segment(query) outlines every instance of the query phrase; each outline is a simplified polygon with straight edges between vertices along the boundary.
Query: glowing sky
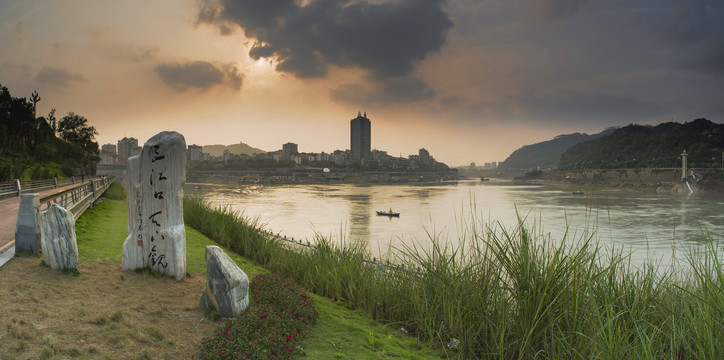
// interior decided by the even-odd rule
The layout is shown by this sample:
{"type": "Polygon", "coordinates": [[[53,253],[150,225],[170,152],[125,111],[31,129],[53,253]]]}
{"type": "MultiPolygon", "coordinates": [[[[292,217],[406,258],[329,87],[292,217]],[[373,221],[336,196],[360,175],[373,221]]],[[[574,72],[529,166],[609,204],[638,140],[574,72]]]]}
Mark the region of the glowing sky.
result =
{"type": "Polygon", "coordinates": [[[98,143],[115,143],[124,136],[135,137],[142,142],[162,130],[176,130],[184,135],[188,144],[229,144],[241,142],[266,150],[278,150],[284,142],[296,142],[302,152],[327,152],[349,148],[349,120],[365,110],[372,122],[372,147],[406,157],[424,146],[434,157],[451,165],[502,161],[518,147],[572,132],[596,133],[610,126],[689,121],[702,116],[720,124],[724,115],[724,3],[719,0],[670,1],[666,0],[282,0],[156,0],[152,1],[4,0],[0,3],[0,82],[16,97],[27,97],[34,90],[39,91],[38,116],[55,107],[61,116],[71,111],[84,116],[99,130],[98,143]]]}

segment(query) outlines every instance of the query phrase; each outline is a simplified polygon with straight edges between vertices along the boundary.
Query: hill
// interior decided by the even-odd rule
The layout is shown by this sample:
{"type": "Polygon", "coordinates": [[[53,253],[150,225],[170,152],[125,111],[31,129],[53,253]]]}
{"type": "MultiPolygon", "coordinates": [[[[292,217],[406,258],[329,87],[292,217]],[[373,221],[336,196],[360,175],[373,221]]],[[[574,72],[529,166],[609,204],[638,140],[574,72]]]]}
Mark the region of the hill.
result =
{"type": "Polygon", "coordinates": [[[689,155],[688,160],[690,167],[718,167],[721,163],[724,150],[724,125],[714,123],[706,119],[698,119],[683,124],[672,122],[663,123],[656,126],[630,125],[619,129],[609,136],[592,140],[572,146],[561,155],[559,169],[564,170],[597,168],[601,169],[615,168],[675,167],[680,165],[680,155],[684,149],[689,155]]]}
{"type": "Polygon", "coordinates": [[[239,155],[240,154],[252,155],[258,153],[266,153],[267,151],[252,147],[242,142],[238,143],[240,144],[224,145],[217,144],[213,145],[206,145],[202,146],[202,151],[209,154],[213,156],[222,156],[225,150],[229,150],[230,153],[239,155]]]}
{"type": "Polygon", "coordinates": [[[515,151],[504,161],[498,165],[498,170],[526,170],[539,168],[554,168],[558,166],[560,160],[560,156],[570,147],[580,143],[612,134],[616,128],[609,128],[600,133],[591,135],[584,133],[577,133],[561,135],[557,136],[553,139],[535,144],[523,146],[515,151]]]}

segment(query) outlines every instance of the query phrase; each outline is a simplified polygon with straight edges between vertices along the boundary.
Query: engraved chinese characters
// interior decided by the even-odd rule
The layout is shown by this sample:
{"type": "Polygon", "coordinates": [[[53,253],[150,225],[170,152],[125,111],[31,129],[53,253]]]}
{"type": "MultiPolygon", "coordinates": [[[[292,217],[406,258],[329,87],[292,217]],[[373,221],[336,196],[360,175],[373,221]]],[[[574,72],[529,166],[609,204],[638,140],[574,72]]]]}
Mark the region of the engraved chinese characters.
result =
{"type": "Polygon", "coordinates": [[[183,279],[186,271],[186,246],[183,219],[182,186],[185,181],[185,140],[181,134],[174,132],[161,132],[147,141],[140,156],[129,158],[127,173],[128,219],[129,235],[124,242],[122,268],[129,270],[148,267],[160,273],[183,279]]]}

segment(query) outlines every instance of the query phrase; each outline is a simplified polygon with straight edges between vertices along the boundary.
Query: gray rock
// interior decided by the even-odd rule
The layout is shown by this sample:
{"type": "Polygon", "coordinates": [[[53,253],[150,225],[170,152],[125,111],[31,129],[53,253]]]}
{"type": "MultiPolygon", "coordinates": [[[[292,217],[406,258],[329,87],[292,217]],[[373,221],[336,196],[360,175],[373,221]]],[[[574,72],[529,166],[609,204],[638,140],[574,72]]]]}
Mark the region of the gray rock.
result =
{"type": "Polygon", "coordinates": [[[183,219],[183,199],[182,186],[185,181],[185,152],[186,146],[184,136],[175,132],[161,132],[147,141],[137,160],[131,159],[127,168],[129,236],[124,243],[122,267],[129,270],[147,267],[159,272],[182,280],[186,272],[186,243],[183,219]]]}
{"type": "Polygon", "coordinates": [[[144,250],[141,231],[143,222],[143,215],[140,211],[141,193],[140,160],[140,156],[134,156],[128,159],[125,181],[126,185],[127,199],[127,223],[128,237],[124,240],[122,255],[122,269],[127,270],[133,270],[146,267],[146,257],[144,254],[144,250]]]}
{"type": "Polygon", "coordinates": [[[50,208],[41,213],[40,220],[42,253],[44,262],[52,268],[60,270],[77,268],[78,264],[78,252],[76,235],[75,230],[75,221],[73,213],[57,204],[53,204],[50,208]]]}
{"type": "Polygon", "coordinates": [[[222,249],[216,246],[206,246],[205,256],[207,271],[207,284],[200,298],[199,305],[202,309],[214,309],[218,311],[221,316],[228,318],[237,316],[247,308],[249,303],[248,286],[249,282],[247,276],[222,249]]]}
{"type": "Polygon", "coordinates": [[[39,194],[33,193],[31,194],[21,194],[19,201],[19,206],[16,220],[15,237],[15,247],[16,251],[30,251],[36,254],[40,251],[39,207],[39,194]]]}

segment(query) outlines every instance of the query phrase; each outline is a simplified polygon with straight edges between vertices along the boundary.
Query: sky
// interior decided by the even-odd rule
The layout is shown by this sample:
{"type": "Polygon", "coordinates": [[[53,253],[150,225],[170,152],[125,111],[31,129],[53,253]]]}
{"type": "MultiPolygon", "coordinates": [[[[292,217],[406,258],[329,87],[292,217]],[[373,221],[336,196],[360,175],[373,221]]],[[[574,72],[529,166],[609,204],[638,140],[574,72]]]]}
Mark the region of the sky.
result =
{"type": "Polygon", "coordinates": [[[55,108],[58,118],[72,112],[84,116],[98,131],[97,142],[114,144],[123,137],[136,137],[141,144],[160,131],[173,130],[184,135],[187,143],[200,145],[245,143],[270,152],[281,148],[284,142],[298,143],[300,152],[328,152],[350,148],[350,120],[365,111],[372,124],[372,148],[407,157],[425,147],[436,159],[452,166],[501,161],[519,147],[573,132],[597,133],[611,126],[689,121],[702,117],[721,124],[724,119],[724,3],[720,0],[349,0],[1,0],[0,15],[0,82],[16,97],[29,97],[33,90],[39,92],[38,117],[55,108]]]}

